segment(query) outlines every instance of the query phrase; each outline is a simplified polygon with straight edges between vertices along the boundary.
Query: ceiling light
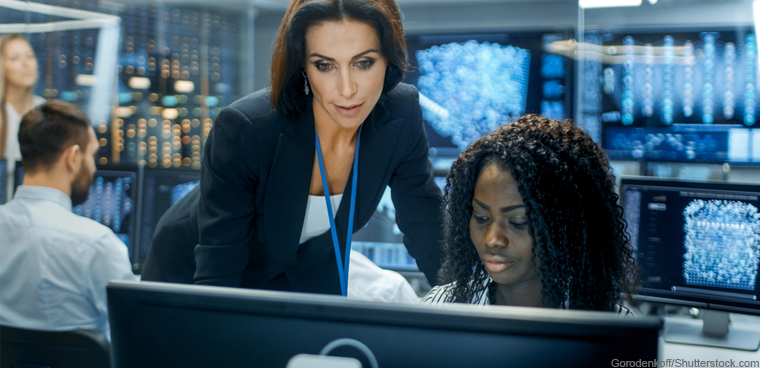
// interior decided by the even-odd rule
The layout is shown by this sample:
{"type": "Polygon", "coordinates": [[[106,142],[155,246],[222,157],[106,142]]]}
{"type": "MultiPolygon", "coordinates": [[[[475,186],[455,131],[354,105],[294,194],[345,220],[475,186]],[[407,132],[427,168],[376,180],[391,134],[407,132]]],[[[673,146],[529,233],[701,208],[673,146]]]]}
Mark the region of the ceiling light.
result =
{"type": "Polygon", "coordinates": [[[619,7],[631,7],[640,6],[643,0],[579,0],[579,7],[586,9],[591,8],[596,8],[619,7]]]}

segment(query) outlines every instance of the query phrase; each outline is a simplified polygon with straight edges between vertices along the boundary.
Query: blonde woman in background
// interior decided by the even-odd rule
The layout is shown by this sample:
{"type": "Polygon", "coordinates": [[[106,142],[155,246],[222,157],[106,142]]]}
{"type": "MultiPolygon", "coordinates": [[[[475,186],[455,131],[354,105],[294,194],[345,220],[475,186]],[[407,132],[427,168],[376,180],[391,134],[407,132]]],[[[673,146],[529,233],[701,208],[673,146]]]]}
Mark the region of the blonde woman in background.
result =
{"type": "Polygon", "coordinates": [[[22,116],[36,106],[44,102],[44,98],[32,94],[38,79],[38,63],[34,51],[22,34],[7,34],[0,36],[0,108],[0,149],[0,157],[6,157],[8,161],[9,175],[8,196],[10,200],[13,186],[13,178],[14,162],[21,158],[18,141],[18,129],[22,116]]]}

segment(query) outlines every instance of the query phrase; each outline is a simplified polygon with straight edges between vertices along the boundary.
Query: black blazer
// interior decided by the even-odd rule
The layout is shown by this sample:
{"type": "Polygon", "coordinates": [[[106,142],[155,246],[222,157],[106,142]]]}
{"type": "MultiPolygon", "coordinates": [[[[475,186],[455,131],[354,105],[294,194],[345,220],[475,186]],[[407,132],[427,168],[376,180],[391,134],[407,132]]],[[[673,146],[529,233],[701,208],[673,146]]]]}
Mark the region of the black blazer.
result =
{"type": "MultiPolygon", "coordinates": [[[[293,121],[287,120],[271,108],[268,89],[249,95],[221,111],[207,140],[203,160],[198,211],[199,243],[194,250],[196,263],[195,282],[202,284],[340,294],[338,271],[330,231],[299,245],[308,196],[315,153],[314,121],[310,106],[300,118],[293,121]]],[[[359,154],[359,172],[354,225],[354,233],[369,221],[387,185],[391,187],[398,227],[405,234],[403,243],[433,286],[442,259],[441,238],[442,234],[441,193],[433,179],[417,90],[412,85],[400,84],[377,104],[364,123],[359,154]]],[[[344,258],[349,201],[345,199],[337,210],[336,223],[341,250],[344,258]]],[[[350,199],[353,168],[343,194],[350,199]]]]}

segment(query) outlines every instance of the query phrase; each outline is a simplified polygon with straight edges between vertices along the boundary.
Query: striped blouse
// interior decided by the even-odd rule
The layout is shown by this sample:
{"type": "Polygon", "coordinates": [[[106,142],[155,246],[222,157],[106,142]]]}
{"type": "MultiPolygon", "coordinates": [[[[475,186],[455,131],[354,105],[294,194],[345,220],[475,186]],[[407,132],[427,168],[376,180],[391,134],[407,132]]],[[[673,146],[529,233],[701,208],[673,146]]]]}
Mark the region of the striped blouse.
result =
{"type": "MultiPolygon", "coordinates": [[[[420,304],[429,304],[438,305],[446,303],[451,303],[453,299],[454,282],[448,284],[435,286],[420,300],[420,304]]],[[[470,303],[474,305],[491,305],[491,296],[492,290],[495,284],[491,278],[487,277],[484,281],[484,289],[474,295],[470,303]]],[[[626,317],[632,317],[633,313],[626,307],[620,304],[616,304],[614,312],[626,317]]]]}

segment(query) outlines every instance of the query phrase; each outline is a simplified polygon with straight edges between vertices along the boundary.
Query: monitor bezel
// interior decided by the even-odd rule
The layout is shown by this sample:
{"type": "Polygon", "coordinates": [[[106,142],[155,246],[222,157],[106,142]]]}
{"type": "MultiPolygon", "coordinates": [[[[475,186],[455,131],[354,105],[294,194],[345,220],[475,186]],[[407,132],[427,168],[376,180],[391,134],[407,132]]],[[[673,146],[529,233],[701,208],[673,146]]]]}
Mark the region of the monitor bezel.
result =
{"type": "MultiPolygon", "coordinates": [[[[145,335],[137,332],[142,331],[153,337],[163,330],[172,330],[171,326],[155,326],[155,331],[146,331],[135,323],[146,313],[170,313],[191,310],[204,315],[220,313],[225,315],[262,316],[273,322],[281,319],[314,320],[356,325],[379,325],[385,328],[418,328],[435,331],[475,332],[491,335],[501,334],[532,338],[552,337],[574,341],[590,341],[608,344],[608,348],[625,346],[627,352],[630,346],[621,341],[637,336],[641,344],[637,349],[657,349],[658,335],[663,323],[657,316],[643,316],[639,318],[623,318],[612,312],[560,310],[556,309],[494,306],[488,307],[458,304],[434,305],[418,305],[357,301],[338,296],[233,288],[148,282],[112,281],[107,287],[114,367],[118,368],[140,360],[134,354],[151,355],[138,344],[145,343],[145,335]],[[172,308],[162,312],[160,308],[172,308]]],[[[208,321],[200,317],[191,322],[193,326],[210,326],[212,318],[208,321]]],[[[275,342],[278,346],[287,347],[292,341],[275,342]]],[[[418,354],[434,354],[421,350],[418,354]]],[[[344,334],[351,338],[350,330],[344,334]]],[[[519,366],[528,364],[515,362],[519,366]]]]}
{"type": "MultiPolygon", "coordinates": [[[[200,180],[201,170],[187,167],[172,167],[168,168],[158,167],[150,167],[146,166],[142,168],[141,174],[141,179],[139,183],[137,198],[139,209],[136,219],[138,223],[138,230],[135,235],[137,243],[131,258],[133,270],[136,274],[141,274],[147,255],[141,258],[143,224],[142,223],[145,208],[144,201],[144,196],[145,178],[155,172],[182,173],[197,173],[200,180]]],[[[160,219],[156,219],[156,225],[158,222],[160,219]]]]}

